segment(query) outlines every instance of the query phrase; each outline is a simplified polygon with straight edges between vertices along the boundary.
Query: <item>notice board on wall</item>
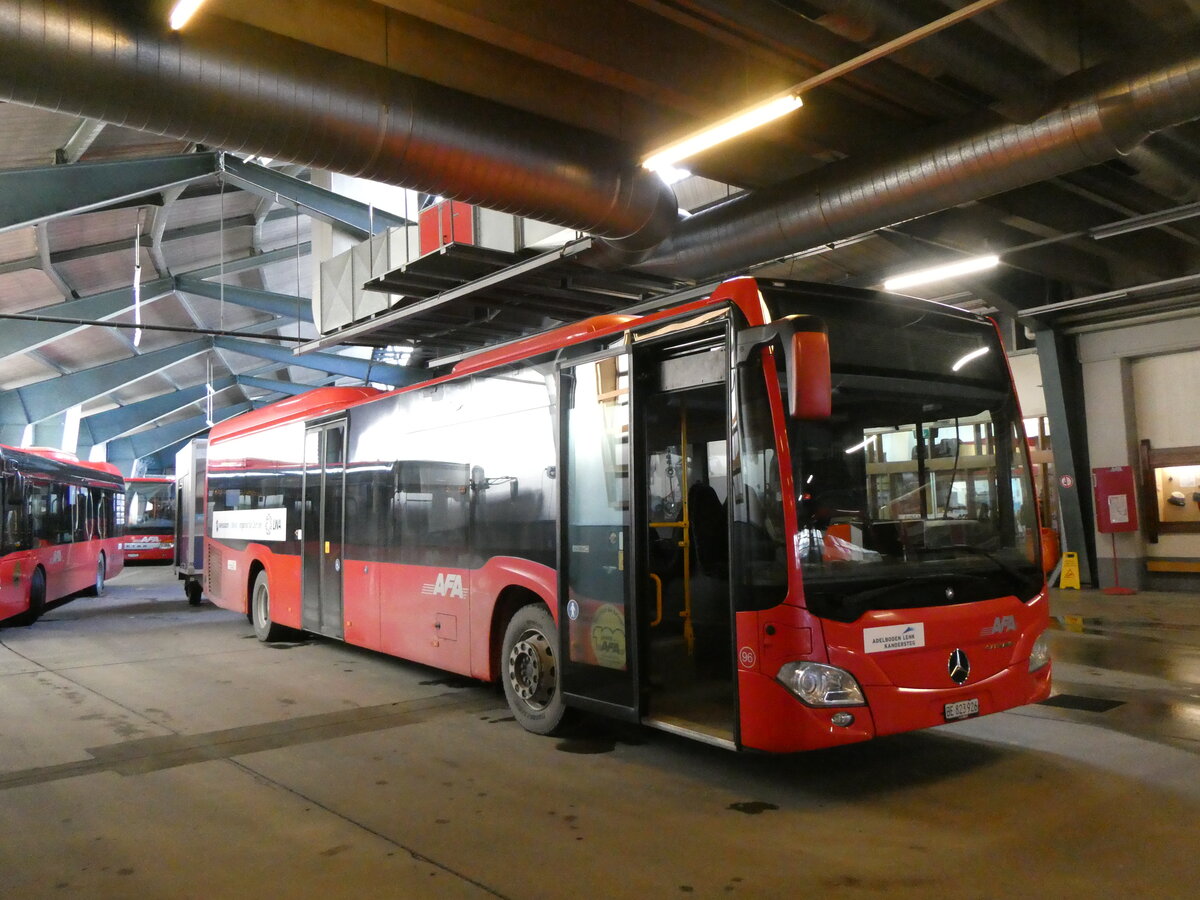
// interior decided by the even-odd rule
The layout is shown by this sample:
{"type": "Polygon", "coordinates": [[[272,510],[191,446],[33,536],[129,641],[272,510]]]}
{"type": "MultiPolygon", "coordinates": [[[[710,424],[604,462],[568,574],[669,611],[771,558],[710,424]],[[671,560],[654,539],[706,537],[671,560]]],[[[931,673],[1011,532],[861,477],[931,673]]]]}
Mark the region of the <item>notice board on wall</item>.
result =
{"type": "Polygon", "coordinates": [[[1097,530],[1102,533],[1132,532],[1138,530],[1133,469],[1129,466],[1095,468],[1092,470],[1095,499],[1097,530]]]}

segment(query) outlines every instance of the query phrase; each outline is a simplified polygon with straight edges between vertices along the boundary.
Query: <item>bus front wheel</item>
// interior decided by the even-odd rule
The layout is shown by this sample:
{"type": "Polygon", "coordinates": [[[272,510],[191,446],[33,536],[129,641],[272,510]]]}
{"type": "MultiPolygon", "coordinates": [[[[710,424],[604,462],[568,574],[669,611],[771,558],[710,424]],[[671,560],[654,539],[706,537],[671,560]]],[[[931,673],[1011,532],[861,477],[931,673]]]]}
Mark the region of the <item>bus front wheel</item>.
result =
{"type": "Polygon", "coordinates": [[[274,642],[286,640],[293,636],[292,630],[271,620],[270,599],[270,592],[267,574],[264,570],[258,574],[254,583],[251,596],[251,620],[256,637],[262,642],[274,642]]]}
{"type": "Polygon", "coordinates": [[[552,734],[562,726],[567,712],[561,690],[561,674],[559,663],[558,633],[553,620],[546,608],[540,604],[531,604],[520,609],[510,621],[506,629],[502,647],[501,676],[507,701],[516,719],[526,730],[539,734],[552,734]]]}
{"type": "Polygon", "coordinates": [[[29,626],[38,620],[45,611],[46,597],[46,586],[45,575],[42,569],[36,568],[32,574],[30,583],[29,604],[27,610],[11,619],[12,623],[22,626],[29,626]]]}

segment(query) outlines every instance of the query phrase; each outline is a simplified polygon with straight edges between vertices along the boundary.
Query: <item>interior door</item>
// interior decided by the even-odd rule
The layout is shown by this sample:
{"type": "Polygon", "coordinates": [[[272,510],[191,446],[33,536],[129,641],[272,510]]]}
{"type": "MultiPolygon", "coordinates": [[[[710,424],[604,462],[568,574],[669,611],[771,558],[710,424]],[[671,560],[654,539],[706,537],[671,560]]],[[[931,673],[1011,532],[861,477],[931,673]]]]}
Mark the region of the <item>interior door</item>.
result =
{"type": "Polygon", "coordinates": [[[304,472],[303,570],[303,627],[307,630],[341,639],[344,633],[342,581],[344,526],[346,424],[343,420],[310,427],[306,430],[304,472]]]}
{"type": "Polygon", "coordinates": [[[563,410],[560,448],[561,522],[560,540],[559,617],[563,692],[577,705],[601,710],[611,715],[636,720],[638,713],[637,648],[637,618],[633,603],[632,493],[631,489],[629,355],[614,354],[567,366],[560,370],[560,395],[563,410]]]}

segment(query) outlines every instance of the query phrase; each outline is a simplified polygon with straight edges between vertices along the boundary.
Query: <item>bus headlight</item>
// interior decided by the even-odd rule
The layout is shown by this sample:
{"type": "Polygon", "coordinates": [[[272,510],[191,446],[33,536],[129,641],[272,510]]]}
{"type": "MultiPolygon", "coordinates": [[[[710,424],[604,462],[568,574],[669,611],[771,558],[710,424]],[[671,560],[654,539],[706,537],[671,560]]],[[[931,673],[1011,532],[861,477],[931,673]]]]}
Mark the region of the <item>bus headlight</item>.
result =
{"type": "Polygon", "coordinates": [[[1031,655],[1029,661],[1029,671],[1034,672],[1046,666],[1051,660],[1050,648],[1044,632],[1036,640],[1031,651],[1031,655]]]}
{"type": "Polygon", "coordinates": [[[776,678],[806,705],[819,707],[865,705],[865,700],[860,687],[855,678],[846,670],[818,663],[802,661],[788,663],[781,667],[776,678]]]}

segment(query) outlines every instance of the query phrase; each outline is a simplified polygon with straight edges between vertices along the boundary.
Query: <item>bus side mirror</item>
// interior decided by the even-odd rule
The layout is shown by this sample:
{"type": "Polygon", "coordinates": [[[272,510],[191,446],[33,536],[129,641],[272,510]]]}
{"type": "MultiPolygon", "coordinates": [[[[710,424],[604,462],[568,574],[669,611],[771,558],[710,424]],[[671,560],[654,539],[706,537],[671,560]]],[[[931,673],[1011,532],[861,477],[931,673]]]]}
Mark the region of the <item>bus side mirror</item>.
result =
{"type": "Polygon", "coordinates": [[[797,315],[787,317],[767,325],[743,330],[738,337],[738,364],[746,363],[755,349],[764,346],[779,346],[783,353],[789,417],[804,420],[823,420],[831,416],[832,396],[832,379],[828,336],[823,322],[814,317],[797,315]]]}
{"type": "Polygon", "coordinates": [[[791,335],[791,352],[787,361],[789,416],[803,420],[823,420],[831,416],[832,384],[828,335],[823,332],[798,331],[791,335]]]}

